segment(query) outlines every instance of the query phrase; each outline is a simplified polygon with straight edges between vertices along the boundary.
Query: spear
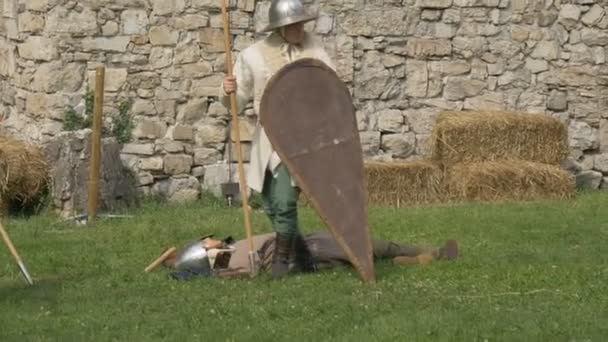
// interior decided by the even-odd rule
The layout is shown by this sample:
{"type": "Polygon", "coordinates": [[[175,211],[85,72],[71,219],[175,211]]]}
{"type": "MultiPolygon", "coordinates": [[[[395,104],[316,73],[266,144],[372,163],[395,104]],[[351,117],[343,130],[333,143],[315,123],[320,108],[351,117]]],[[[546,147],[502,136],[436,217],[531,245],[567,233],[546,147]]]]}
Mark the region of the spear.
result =
{"type": "MultiPolygon", "coordinates": [[[[249,256],[250,276],[254,277],[257,271],[251,227],[247,194],[247,185],[244,172],[240,134],[240,129],[236,95],[233,91],[230,95],[230,103],[232,118],[233,132],[235,132],[236,147],[238,163],[238,170],[240,182],[240,190],[242,202],[242,208],[244,216],[244,222],[249,248],[249,256]]],[[[221,0],[222,4],[222,9],[224,33],[224,41],[226,56],[226,62],[227,76],[232,77],[233,75],[232,62],[231,41],[229,27],[229,23],[226,0],[221,0]]]]}
{"type": "Polygon", "coordinates": [[[8,248],[10,252],[16,261],[18,266],[26,280],[29,285],[33,285],[32,279],[25,265],[21,259],[15,247],[9,237],[9,236],[0,222],[0,234],[4,242],[8,248]]]}

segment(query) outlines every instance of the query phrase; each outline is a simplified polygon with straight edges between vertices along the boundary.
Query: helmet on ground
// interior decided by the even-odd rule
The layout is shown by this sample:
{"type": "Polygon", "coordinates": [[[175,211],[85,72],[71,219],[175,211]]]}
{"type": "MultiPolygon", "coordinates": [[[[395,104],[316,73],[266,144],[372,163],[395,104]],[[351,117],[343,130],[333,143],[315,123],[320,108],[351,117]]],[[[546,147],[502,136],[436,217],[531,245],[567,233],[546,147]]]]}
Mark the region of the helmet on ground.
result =
{"type": "Polygon", "coordinates": [[[207,275],[211,275],[211,267],[208,253],[201,240],[197,240],[189,244],[177,254],[175,262],[175,268],[180,271],[189,271],[195,273],[207,275]]]}

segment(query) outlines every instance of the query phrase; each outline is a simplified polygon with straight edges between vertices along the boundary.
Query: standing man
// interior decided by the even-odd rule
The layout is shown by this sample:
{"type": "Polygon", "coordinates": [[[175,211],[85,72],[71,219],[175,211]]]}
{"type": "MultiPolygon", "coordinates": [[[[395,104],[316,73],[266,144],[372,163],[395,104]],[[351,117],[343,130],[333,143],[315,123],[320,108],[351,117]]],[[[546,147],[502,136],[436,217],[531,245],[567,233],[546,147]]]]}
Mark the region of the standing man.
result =
{"type": "MultiPolygon", "coordinates": [[[[274,74],[287,64],[302,58],[316,58],[335,70],[334,66],[320,42],[304,30],[304,24],[317,18],[306,11],[300,0],[273,0],[269,10],[269,25],[262,31],[270,33],[267,37],[242,51],[236,59],[234,67],[234,77],[226,77],[220,88],[220,100],[228,109],[230,93],[236,92],[238,107],[242,110],[249,101],[253,100],[255,113],[259,116],[259,106],[267,83],[274,74]]],[[[298,223],[297,202],[300,191],[292,179],[287,168],[274,150],[263,128],[258,121],[253,139],[247,182],[251,189],[262,194],[265,210],[276,233],[276,251],[273,255],[272,266],[272,274],[275,279],[287,275],[289,268],[289,252],[295,245],[295,259],[300,269],[309,272],[317,269],[301,235],[298,223]]]]}

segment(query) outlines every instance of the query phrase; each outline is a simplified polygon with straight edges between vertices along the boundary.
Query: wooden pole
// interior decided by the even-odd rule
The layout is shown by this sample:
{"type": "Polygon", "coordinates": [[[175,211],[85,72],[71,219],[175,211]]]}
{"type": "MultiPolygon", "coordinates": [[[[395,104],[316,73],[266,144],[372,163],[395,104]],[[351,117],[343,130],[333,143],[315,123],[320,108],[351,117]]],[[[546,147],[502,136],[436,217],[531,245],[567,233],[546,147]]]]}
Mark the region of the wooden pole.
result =
{"type": "Polygon", "coordinates": [[[88,187],[88,219],[91,220],[95,219],[97,215],[99,187],[100,161],[101,153],[101,138],[102,124],[103,108],[104,92],[105,70],[105,66],[98,66],[96,69],[96,79],[94,105],[94,114],[91,141],[91,148],[90,169],[88,187]]]}
{"type": "MultiPolygon", "coordinates": [[[[230,99],[232,118],[233,131],[235,132],[236,148],[238,163],[238,170],[240,182],[240,190],[242,202],[242,208],[244,216],[244,222],[249,248],[250,275],[254,277],[257,271],[250,218],[250,215],[247,194],[248,189],[244,172],[240,134],[240,129],[236,95],[234,92],[230,94],[230,99]]],[[[227,74],[229,77],[233,76],[231,41],[229,27],[229,20],[227,12],[227,0],[222,0],[222,8],[224,35],[224,41],[226,56],[225,60],[226,64],[227,74]]]]}
{"type": "Polygon", "coordinates": [[[167,250],[159,257],[155,260],[148,266],[144,270],[147,274],[155,269],[173,253],[176,251],[176,247],[172,247],[167,250]]]}
{"type": "Polygon", "coordinates": [[[5,244],[16,261],[18,266],[20,269],[22,274],[26,280],[29,285],[33,285],[33,281],[19,255],[9,236],[0,222],[0,234],[5,244]]]}

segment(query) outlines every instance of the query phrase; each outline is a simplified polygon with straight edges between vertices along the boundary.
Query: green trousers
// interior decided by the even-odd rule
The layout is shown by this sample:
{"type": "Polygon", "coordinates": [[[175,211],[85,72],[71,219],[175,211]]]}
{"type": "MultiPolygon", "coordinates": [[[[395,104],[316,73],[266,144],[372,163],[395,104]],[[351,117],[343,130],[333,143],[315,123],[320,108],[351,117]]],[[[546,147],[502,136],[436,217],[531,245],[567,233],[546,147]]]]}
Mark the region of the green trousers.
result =
{"type": "Polygon", "coordinates": [[[262,194],[264,209],[270,220],[274,231],[283,234],[290,236],[295,236],[299,231],[297,207],[297,203],[300,191],[299,188],[292,186],[288,169],[284,164],[280,164],[276,169],[274,175],[270,171],[266,171],[262,194]]]}

